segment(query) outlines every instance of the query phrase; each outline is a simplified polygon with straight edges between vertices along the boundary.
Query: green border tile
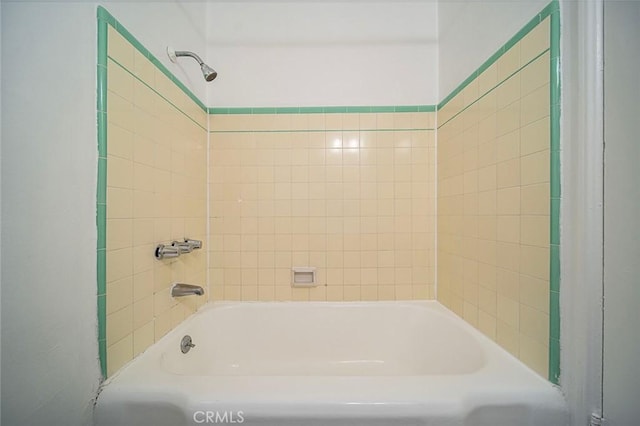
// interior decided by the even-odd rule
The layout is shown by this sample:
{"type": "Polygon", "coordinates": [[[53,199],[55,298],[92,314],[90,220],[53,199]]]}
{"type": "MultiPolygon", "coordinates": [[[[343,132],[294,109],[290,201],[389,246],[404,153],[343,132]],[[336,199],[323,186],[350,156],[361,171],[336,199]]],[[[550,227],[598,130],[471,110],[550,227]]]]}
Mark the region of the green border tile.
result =
{"type": "Polygon", "coordinates": [[[326,114],[339,113],[387,113],[436,112],[436,105],[403,105],[401,106],[322,106],[300,107],[210,107],[206,109],[207,113],[213,115],[252,114],[309,114],[322,113],[326,114]]]}
{"type": "Polygon", "coordinates": [[[560,10],[558,0],[553,0],[543,11],[540,16],[550,16],[550,104],[550,199],[550,304],[549,379],[553,384],[559,384],[561,371],[560,358],[560,287],[561,269],[560,246],[561,175],[560,128],[561,110],[560,106],[561,100],[560,35],[560,10]]]}
{"type": "Polygon", "coordinates": [[[107,378],[107,366],[106,362],[107,358],[107,352],[106,339],[99,339],[98,343],[99,345],[99,353],[101,373],[103,378],[107,378]]]}
{"type": "Polygon", "coordinates": [[[97,64],[96,71],[97,87],[96,92],[98,161],[97,168],[97,188],[96,211],[97,243],[96,263],[97,267],[97,306],[98,328],[99,359],[102,377],[106,378],[107,365],[106,350],[106,210],[107,168],[107,92],[108,76],[107,67],[108,35],[108,25],[115,25],[115,20],[102,6],[97,7],[97,64]]]}
{"type": "Polygon", "coordinates": [[[549,380],[555,384],[559,384],[561,371],[559,362],[556,362],[552,360],[560,360],[560,352],[561,348],[559,339],[551,339],[550,344],[549,353],[550,361],[553,361],[549,363],[549,380]]]}
{"type": "Polygon", "coordinates": [[[560,216],[560,198],[550,198],[550,245],[560,245],[560,237],[559,232],[560,228],[559,224],[560,216]]]}
{"type": "MultiPolygon", "coordinates": [[[[98,145],[98,154],[100,158],[106,158],[107,154],[107,138],[108,126],[107,115],[106,111],[98,111],[97,114],[98,145]]],[[[98,86],[99,90],[107,90],[100,88],[102,87],[98,86]]]]}

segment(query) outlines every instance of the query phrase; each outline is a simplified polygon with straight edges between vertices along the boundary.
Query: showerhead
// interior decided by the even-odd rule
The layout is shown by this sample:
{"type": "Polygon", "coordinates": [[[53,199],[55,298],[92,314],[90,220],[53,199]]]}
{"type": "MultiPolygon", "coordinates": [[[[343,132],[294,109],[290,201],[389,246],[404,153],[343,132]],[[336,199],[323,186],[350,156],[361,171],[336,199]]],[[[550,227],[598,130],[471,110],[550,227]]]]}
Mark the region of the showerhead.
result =
{"type": "Polygon", "coordinates": [[[217,76],[217,72],[206,64],[204,63],[203,62],[200,66],[204,77],[207,82],[213,81],[217,76]]]}
{"type": "Polygon", "coordinates": [[[204,77],[207,82],[213,81],[217,76],[217,72],[202,61],[202,59],[196,54],[192,52],[186,51],[176,51],[169,47],[167,47],[167,53],[171,61],[175,63],[177,62],[177,57],[181,57],[186,56],[191,57],[196,60],[199,64],[204,77]]]}

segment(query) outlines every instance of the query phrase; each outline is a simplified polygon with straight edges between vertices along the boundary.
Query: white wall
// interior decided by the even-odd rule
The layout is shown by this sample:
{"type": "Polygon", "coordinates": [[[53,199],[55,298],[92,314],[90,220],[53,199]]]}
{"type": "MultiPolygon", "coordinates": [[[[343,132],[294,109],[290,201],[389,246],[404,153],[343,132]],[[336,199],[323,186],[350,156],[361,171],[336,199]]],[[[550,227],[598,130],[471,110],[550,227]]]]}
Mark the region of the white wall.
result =
{"type": "Polygon", "coordinates": [[[95,92],[95,27],[92,4],[64,4],[4,3],[2,17],[3,65],[2,82],[3,138],[2,177],[2,342],[2,424],[87,424],[91,411],[90,401],[98,386],[99,375],[96,334],[95,201],[96,167],[95,92]]]}
{"type": "Polygon", "coordinates": [[[437,2],[270,2],[211,2],[207,9],[207,62],[219,72],[218,78],[208,85],[208,105],[215,106],[291,106],[436,104],[438,99],[437,92],[438,63],[437,52],[437,2]]]}
{"type": "Polygon", "coordinates": [[[608,425],[617,426],[637,424],[640,418],[640,406],[637,399],[640,394],[640,369],[636,366],[640,356],[640,340],[637,335],[640,322],[640,286],[638,280],[640,276],[640,232],[637,221],[640,216],[640,194],[638,164],[640,160],[640,147],[637,136],[637,119],[640,115],[638,100],[640,96],[640,50],[636,47],[640,37],[640,2],[606,1],[604,10],[605,118],[605,160],[604,287],[605,297],[604,324],[604,401],[603,413],[608,425]]]}
{"type": "MultiPolygon", "coordinates": [[[[92,404],[100,379],[97,345],[96,291],[96,225],[95,221],[97,145],[96,136],[96,4],[79,2],[10,2],[2,4],[2,155],[1,173],[2,191],[2,424],[47,425],[91,425],[92,404]]],[[[204,28],[193,17],[204,16],[201,4],[164,3],[160,4],[110,3],[106,5],[123,24],[156,54],[169,42],[184,43],[190,49],[202,49],[204,28]]],[[[197,63],[190,64],[198,72],[197,63]]]]}
{"type": "Polygon", "coordinates": [[[439,100],[443,99],[450,93],[549,3],[549,0],[525,0],[517,1],[483,0],[438,0],[439,47],[440,51],[439,64],[439,100]]]}

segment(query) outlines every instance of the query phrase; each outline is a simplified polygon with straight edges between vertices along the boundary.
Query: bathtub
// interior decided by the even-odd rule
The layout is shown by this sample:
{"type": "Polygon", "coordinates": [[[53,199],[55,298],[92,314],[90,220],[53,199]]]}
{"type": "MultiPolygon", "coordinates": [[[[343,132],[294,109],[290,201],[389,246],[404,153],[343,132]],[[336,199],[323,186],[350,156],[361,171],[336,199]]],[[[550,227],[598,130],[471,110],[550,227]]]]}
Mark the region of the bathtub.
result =
{"type": "Polygon", "coordinates": [[[310,302],[215,302],[207,305],[106,381],[97,400],[94,415],[95,426],[232,424],[285,426],[304,425],[391,425],[558,426],[568,424],[565,404],[559,390],[435,301],[413,302],[356,302],[352,303],[310,302]],[[195,346],[184,355],[180,346],[183,335],[190,335],[195,346]]]}

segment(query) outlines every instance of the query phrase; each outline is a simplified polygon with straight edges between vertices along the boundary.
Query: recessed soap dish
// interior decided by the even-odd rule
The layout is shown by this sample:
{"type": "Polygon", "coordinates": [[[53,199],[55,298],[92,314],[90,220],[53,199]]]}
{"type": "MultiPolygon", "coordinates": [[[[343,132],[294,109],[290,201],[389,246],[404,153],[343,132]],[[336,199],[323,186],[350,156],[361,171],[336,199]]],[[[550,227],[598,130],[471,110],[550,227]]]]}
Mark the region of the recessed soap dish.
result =
{"type": "Polygon", "coordinates": [[[316,279],[316,267],[292,267],[292,287],[312,287],[317,286],[316,279]]]}

